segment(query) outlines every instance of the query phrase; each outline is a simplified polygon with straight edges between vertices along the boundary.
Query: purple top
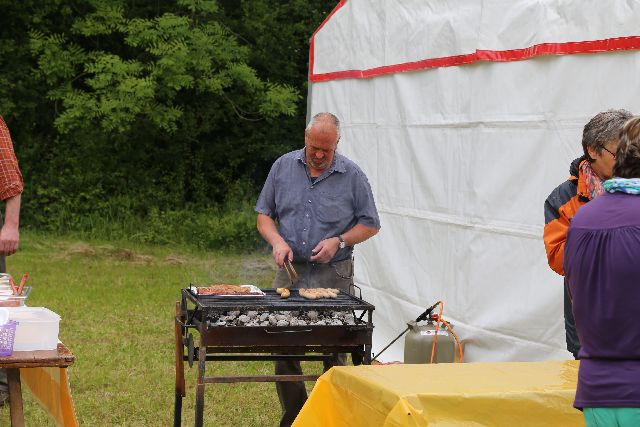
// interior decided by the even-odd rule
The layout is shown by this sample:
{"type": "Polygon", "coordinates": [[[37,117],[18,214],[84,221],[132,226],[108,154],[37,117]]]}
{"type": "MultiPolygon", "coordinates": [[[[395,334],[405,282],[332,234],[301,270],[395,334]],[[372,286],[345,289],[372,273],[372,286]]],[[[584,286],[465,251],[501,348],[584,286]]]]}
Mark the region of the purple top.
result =
{"type": "Polygon", "coordinates": [[[582,346],[579,353],[580,363],[576,396],[574,404],[575,408],[592,407],[640,407],[640,322],[637,317],[640,312],[640,196],[620,193],[606,193],[581,208],[573,219],[568,234],[564,256],[564,267],[573,301],[573,311],[579,336],[582,346]]]}

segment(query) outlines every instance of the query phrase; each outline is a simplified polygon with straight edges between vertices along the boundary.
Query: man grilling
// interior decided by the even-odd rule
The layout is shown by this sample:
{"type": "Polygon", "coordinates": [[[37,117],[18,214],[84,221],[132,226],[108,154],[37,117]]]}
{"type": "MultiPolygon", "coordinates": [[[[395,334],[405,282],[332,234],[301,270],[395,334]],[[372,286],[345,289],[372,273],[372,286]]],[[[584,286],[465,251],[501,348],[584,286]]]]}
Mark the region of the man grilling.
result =
{"type": "MultiPolygon", "coordinates": [[[[285,260],[291,261],[299,277],[295,287],[304,288],[337,288],[344,292],[350,292],[353,276],[352,247],[377,234],[380,228],[380,223],[372,192],[366,176],[356,164],[335,151],[340,137],[340,122],[334,114],[323,112],[314,116],[305,130],[305,148],[282,155],[273,164],[256,205],[258,231],[272,247],[274,259],[279,268],[273,283],[274,288],[290,287],[290,278],[283,269],[285,260]]],[[[283,413],[280,426],[290,426],[308,397],[304,382],[277,382],[276,386],[283,413]]],[[[291,375],[302,374],[299,361],[276,361],[275,366],[276,375],[291,375]]],[[[338,355],[333,361],[324,363],[325,370],[335,365],[344,365],[346,361],[345,355],[338,355]]]]}

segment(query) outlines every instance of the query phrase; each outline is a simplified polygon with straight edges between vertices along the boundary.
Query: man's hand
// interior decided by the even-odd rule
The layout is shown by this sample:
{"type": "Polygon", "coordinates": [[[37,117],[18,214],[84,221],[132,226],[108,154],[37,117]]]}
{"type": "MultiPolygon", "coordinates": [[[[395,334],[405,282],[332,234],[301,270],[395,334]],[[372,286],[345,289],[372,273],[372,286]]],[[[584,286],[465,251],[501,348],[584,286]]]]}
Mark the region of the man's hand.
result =
{"type": "Polygon", "coordinates": [[[339,241],[337,237],[333,237],[320,241],[311,252],[316,254],[310,257],[310,261],[320,263],[327,263],[331,261],[339,248],[339,241]]]}
{"type": "Polygon", "coordinates": [[[11,224],[5,223],[0,232],[0,254],[6,256],[12,255],[17,251],[19,243],[19,232],[18,227],[11,224]]]}
{"type": "Polygon", "coordinates": [[[290,261],[293,261],[293,252],[287,243],[283,241],[273,246],[273,251],[272,251],[274,259],[279,268],[284,268],[284,260],[287,259],[290,261]]]}
{"type": "Polygon", "coordinates": [[[273,249],[272,253],[275,261],[279,268],[283,268],[285,258],[288,258],[291,262],[293,259],[293,253],[291,249],[284,239],[279,234],[274,220],[270,217],[264,214],[257,214],[257,228],[262,237],[271,245],[273,249]]]}

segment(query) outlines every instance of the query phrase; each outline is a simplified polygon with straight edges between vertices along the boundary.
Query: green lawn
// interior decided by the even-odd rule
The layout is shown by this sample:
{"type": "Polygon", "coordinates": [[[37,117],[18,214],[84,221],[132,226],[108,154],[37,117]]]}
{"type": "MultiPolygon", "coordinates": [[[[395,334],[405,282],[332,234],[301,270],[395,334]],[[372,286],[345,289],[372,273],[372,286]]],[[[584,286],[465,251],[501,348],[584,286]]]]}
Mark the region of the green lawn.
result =
{"type": "MultiPolygon", "coordinates": [[[[76,356],[76,362],[69,370],[73,398],[79,422],[83,426],[168,426],[173,424],[174,380],[174,310],[181,291],[189,282],[206,283],[217,282],[250,283],[268,287],[276,269],[269,253],[233,254],[199,252],[189,248],[140,246],[126,243],[83,242],[23,232],[20,251],[6,260],[8,271],[16,277],[29,272],[29,284],[34,287],[26,304],[46,307],[61,315],[60,338],[76,356]]],[[[277,426],[280,411],[273,383],[207,384],[205,402],[205,426],[277,426]]],[[[219,362],[215,367],[215,375],[271,374],[273,369],[271,362],[219,362]]],[[[190,368],[185,364],[187,395],[183,403],[183,425],[193,425],[194,418],[196,366],[190,368]]],[[[25,421],[28,426],[54,426],[30,395],[25,386],[25,421]]],[[[7,404],[0,411],[0,426],[8,422],[9,412],[7,404]]],[[[321,364],[307,364],[306,372],[320,373],[321,364]]],[[[213,362],[208,362],[208,375],[212,370],[213,362]]]]}

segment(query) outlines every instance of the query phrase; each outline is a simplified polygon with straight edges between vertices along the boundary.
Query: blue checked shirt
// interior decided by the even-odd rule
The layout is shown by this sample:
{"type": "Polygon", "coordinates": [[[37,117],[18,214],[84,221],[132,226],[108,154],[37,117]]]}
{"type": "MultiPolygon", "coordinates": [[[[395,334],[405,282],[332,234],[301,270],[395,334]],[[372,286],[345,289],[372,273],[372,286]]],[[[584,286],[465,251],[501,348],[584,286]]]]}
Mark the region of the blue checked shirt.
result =
{"type": "MultiPolygon", "coordinates": [[[[313,182],[307,168],[304,149],[284,154],[274,162],[257,202],[255,211],[268,216],[279,222],[279,233],[291,248],[294,256],[294,262],[305,262],[309,260],[313,248],[322,240],[342,234],[359,224],[380,229],[380,223],[371,188],[366,176],[356,164],[336,152],[331,167],[326,170],[313,182]]],[[[350,258],[353,248],[347,247],[338,251],[331,262],[341,261],[350,258]]]]}

